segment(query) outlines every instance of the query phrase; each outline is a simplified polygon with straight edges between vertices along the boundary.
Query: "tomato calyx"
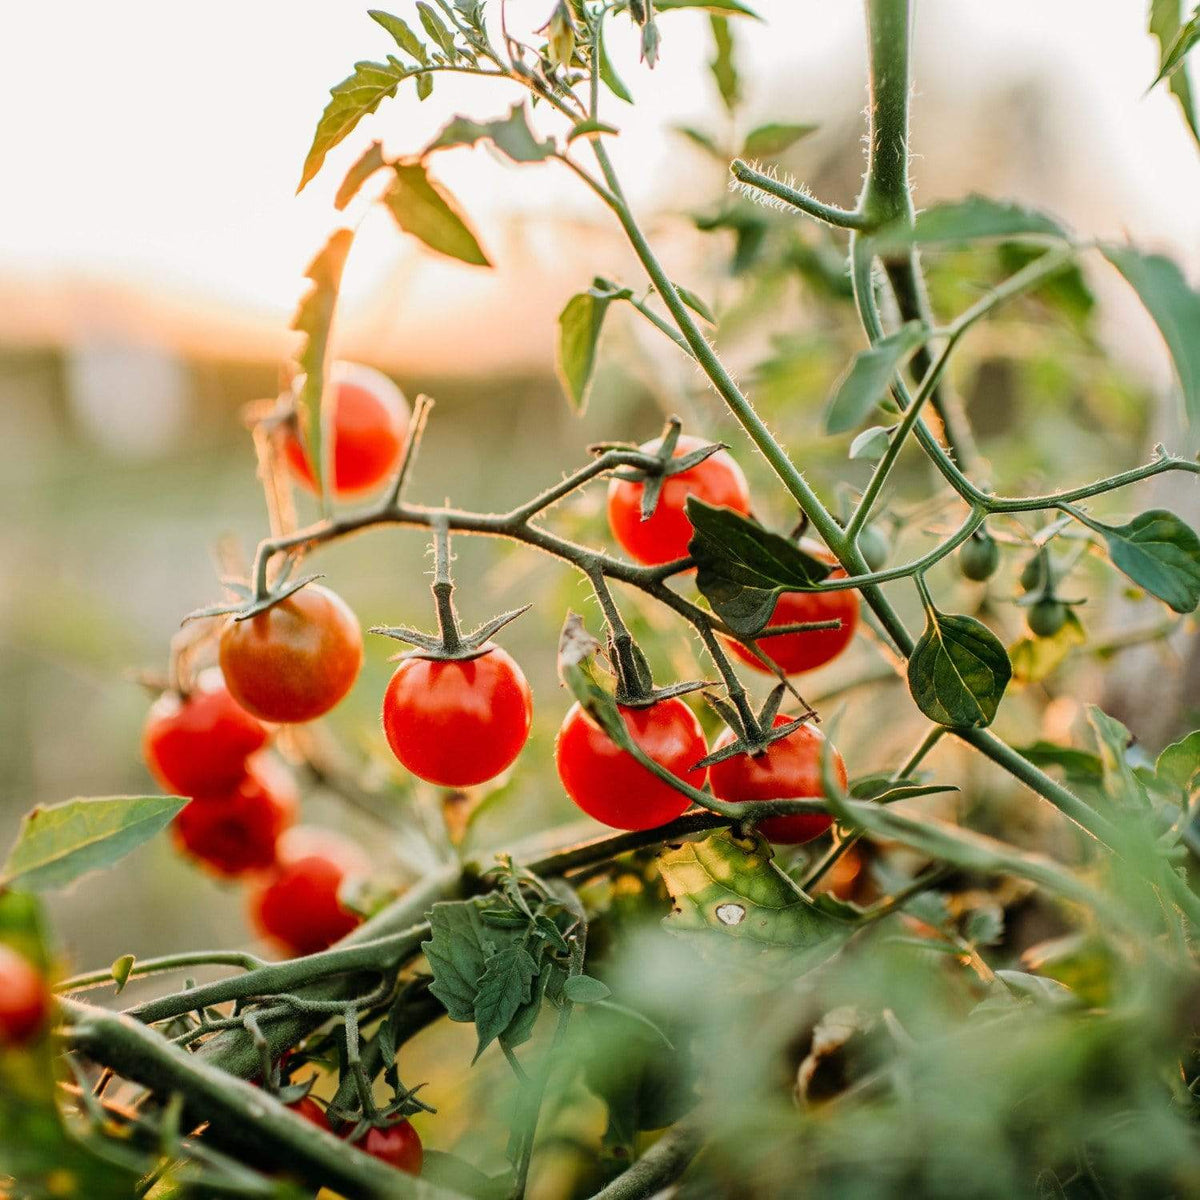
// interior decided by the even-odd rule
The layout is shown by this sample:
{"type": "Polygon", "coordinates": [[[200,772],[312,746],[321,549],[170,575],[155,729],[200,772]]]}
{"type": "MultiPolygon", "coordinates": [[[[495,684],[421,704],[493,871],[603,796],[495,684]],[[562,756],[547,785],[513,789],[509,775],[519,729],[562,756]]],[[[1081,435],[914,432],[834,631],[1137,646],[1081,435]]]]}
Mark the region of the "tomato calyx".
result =
{"type": "Polygon", "coordinates": [[[598,455],[614,448],[640,454],[645,460],[645,466],[623,468],[612,473],[615,479],[642,484],[640,507],[641,521],[647,521],[654,515],[666,480],[671,477],[691,470],[715,454],[728,448],[727,444],[718,442],[706,444],[676,458],[675,451],[683,428],[679,417],[672,415],[665,424],[658,448],[650,453],[628,443],[596,443],[587,448],[592,453],[598,455]]]}
{"type": "Polygon", "coordinates": [[[410,658],[421,658],[436,661],[463,661],[481,657],[496,647],[491,638],[499,630],[533,607],[528,604],[516,609],[500,614],[467,634],[457,633],[456,645],[450,646],[442,631],[432,634],[401,626],[378,626],[370,628],[368,632],[412,644],[415,648],[393,656],[388,660],[395,662],[410,658]]]}
{"type": "Polygon", "coordinates": [[[323,578],[323,574],[315,573],[293,580],[289,578],[292,563],[289,559],[279,575],[262,594],[256,594],[255,589],[241,579],[223,578],[221,584],[235,596],[236,600],[195,610],[183,618],[182,625],[194,621],[226,615],[232,616],[234,621],[242,622],[263,612],[291,596],[309,584],[323,578]]]}
{"type": "Polygon", "coordinates": [[[735,736],[732,742],[714,751],[695,764],[696,769],[706,768],[738,755],[760,756],[770,744],[787,737],[800,727],[818,719],[815,711],[805,704],[807,710],[803,716],[777,725],[775,721],[786,691],[794,691],[785,682],[774,687],[751,722],[732,703],[709,692],[704,692],[704,699],[722,718],[735,736]]]}

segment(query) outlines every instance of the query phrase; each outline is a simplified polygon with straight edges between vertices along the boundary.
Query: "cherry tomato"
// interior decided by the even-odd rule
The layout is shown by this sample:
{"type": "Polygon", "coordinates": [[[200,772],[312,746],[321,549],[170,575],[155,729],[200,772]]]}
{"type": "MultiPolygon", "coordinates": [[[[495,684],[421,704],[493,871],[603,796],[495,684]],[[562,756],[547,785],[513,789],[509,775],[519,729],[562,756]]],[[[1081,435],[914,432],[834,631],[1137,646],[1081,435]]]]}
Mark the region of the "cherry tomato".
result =
{"type": "Polygon", "coordinates": [[[420,1175],[423,1159],[422,1143],[416,1131],[408,1120],[383,1128],[373,1127],[357,1145],[365,1152],[399,1170],[414,1175],[420,1175]]]}
{"type": "Polygon", "coordinates": [[[270,758],[259,757],[248,762],[242,780],[228,791],[201,795],[185,806],[175,818],[174,835],[180,849],[221,875],[233,876],[269,868],[275,864],[277,841],[294,820],[297,807],[296,787],[287,769],[270,758]]]}
{"type": "MultiPolygon", "coordinates": [[[[836,629],[792,633],[762,638],[758,643],[759,649],[789,675],[813,670],[830,662],[844,651],[853,638],[859,620],[859,601],[856,592],[845,590],[822,593],[782,593],[767,627],[839,619],[842,625],[836,629]]],[[[765,673],[769,670],[744,646],[731,640],[727,644],[737,656],[752,667],[765,673]]],[[[839,568],[832,573],[831,578],[845,578],[845,572],[839,568]]]]}
{"type": "Polygon", "coordinates": [[[252,896],[250,902],[251,915],[261,933],[293,955],[311,954],[327,948],[359,925],[359,917],[342,906],[338,897],[343,881],[350,876],[365,873],[368,864],[354,845],[328,831],[299,827],[286,832],[278,841],[276,871],[252,896]]]}
{"type": "MultiPolygon", "coordinates": [[[[737,462],[722,449],[691,469],[665,479],[654,514],[647,520],[640,519],[644,484],[615,478],[611,481],[608,494],[608,516],[611,530],[619,543],[634,559],[649,565],[669,562],[686,556],[693,529],[685,510],[687,496],[694,495],[712,505],[728,507],[746,515],[750,510],[750,496],[746,479],[737,462]]],[[[680,457],[705,445],[702,439],[685,435],[679,437],[673,457],[680,457]]],[[[642,450],[652,453],[662,444],[660,437],[642,445],[642,450]]]]}
{"type": "Polygon", "coordinates": [[[314,1125],[329,1132],[331,1127],[326,1113],[311,1096],[305,1096],[300,1100],[288,1106],[294,1113],[314,1125]]]}
{"type": "Polygon", "coordinates": [[[532,720],[532,692],[518,664],[502,649],[488,643],[483,654],[467,660],[437,660],[414,657],[403,659],[389,683],[383,700],[383,725],[391,749],[401,763],[414,774],[427,781],[445,787],[469,787],[493,778],[513,763],[527,740],[532,720]]]}
{"type": "Polygon", "coordinates": [[[163,694],[150,709],[142,733],[143,756],[152,774],[165,790],[188,796],[235,787],[244,773],[246,759],[264,746],[268,735],[261,722],[240,706],[231,696],[218,670],[202,672],[193,690],[184,698],[171,691],[163,694]]]}
{"type": "Polygon", "coordinates": [[[0,1046],[17,1046],[31,1041],[46,1023],[51,1003],[49,990],[41,973],[27,958],[11,947],[0,943],[0,1046]]]}
{"type": "MultiPolygon", "coordinates": [[[[820,772],[820,759],[825,736],[812,725],[806,724],[771,744],[760,755],[739,754],[715,764],[708,770],[713,795],[730,802],[742,802],[819,797],[824,795],[820,772]]],[[[775,844],[800,844],[816,838],[832,826],[832,818],[826,814],[802,814],[768,818],[758,823],[759,832],[775,844]]],[[[831,751],[834,772],[844,788],[847,781],[844,762],[836,750],[831,751]]],[[[728,728],[714,743],[714,752],[730,744],[737,736],[728,728]]],[[[775,726],[789,723],[793,718],[778,714],[774,722],[775,726]]]]}
{"type": "Polygon", "coordinates": [[[355,614],[337,594],[313,583],[244,621],[229,620],[220,638],[219,660],[230,693],[247,711],[264,720],[282,723],[307,722],[329,711],[349,692],[361,667],[363,656],[362,636],[355,614]]]}
{"type": "Polygon", "coordinates": [[[991,577],[998,568],[1000,560],[999,546],[985,530],[977,530],[963,545],[959,552],[959,567],[964,577],[971,581],[982,582],[991,577]]]}
{"type": "MultiPolygon", "coordinates": [[[[336,363],[331,371],[328,420],[331,430],[333,457],[333,491],[339,495],[351,495],[371,490],[381,485],[396,468],[405,445],[409,406],[401,390],[385,374],[360,364],[336,363]]],[[[284,441],[285,456],[295,478],[309,490],[316,492],[316,483],[305,448],[296,432],[290,431],[284,441]]]]}
{"type": "MultiPolygon", "coordinates": [[[[677,818],[690,806],[690,800],[651,773],[631,755],[619,747],[577,703],[568,712],[556,740],[556,763],[560,779],[567,793],[584,812],[608,826],[630,830],[651,829],[677,818]]],[[[693,766],[708,753],[700,723],[689,707],[678,698],[670,698],[646,707],[621,707],[622,717],[635,743],[651,758],[697,789],[703,784],[706,772],[693,766]]]]}
{"type": "Polygon", "coordinates": [[[1069,615],[1069,610],[1066,605],[1050,596],[1044,596],[1026,611],[1026,620],[1030,631],[1039,638],[1051,638],[1062,629],[1069,615]]]}

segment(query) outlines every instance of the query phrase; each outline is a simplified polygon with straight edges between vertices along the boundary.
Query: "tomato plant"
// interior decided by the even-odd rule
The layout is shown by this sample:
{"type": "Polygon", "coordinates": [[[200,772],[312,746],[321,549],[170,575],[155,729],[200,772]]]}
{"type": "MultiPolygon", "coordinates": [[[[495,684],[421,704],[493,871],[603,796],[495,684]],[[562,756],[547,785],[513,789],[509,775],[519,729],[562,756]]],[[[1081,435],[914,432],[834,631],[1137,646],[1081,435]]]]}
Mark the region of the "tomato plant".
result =
{"type": "MultiPolygon", "coordinates": [[[[267,514],[252,560],[222,545],[224,599],[185,618],[143,733],[143,757],[168,795],[90,797],[32,808],[0,873],[0,1191],[16,1196],[319,1195],[633,1200],[637,1196],[1067,1197],[1184,1195],[1200,1173],[1200,1072],[1195,1013],[1200,903],[1200,738],[1182,698],[1200,590],[1200,536],[1170,508],[1126,509],[1146,482],[1166,491],[1200,472],[1182,431],[1104,354],[1092,277],[1115,271],[1142,301],[1174,362],[1185,416],[1200,420],[1200,294],[1170,258],[1068,228],[1047,212],[976,194],[916,209],[909,173],[913,3],[865,0],[868,96],[863,191],[845,208],[792,184],[774,166],[802,160],[809,122],[750,119],[769,91],[745,73],[742,0],[547,0],[533,22],[498,0],[432,0],[400,15],[373,10],[380,50],[333,88],[302,170],[302,186],[352,148],[364,117],[443,97],[450,74],[503,85],[518,101],[501,112],[454,114],[423,143],[406,120],[346,161],[334,208],[351,213],[309,263],[280,396],[246,408],[267,514]],[[603,430],[572,471],[547,466],[549,438],[503,408],[508,443],[472,414],[442,480],[544,471],[544,489],[497,512],[410,499],[432,400],[336,360],[340,283],[365,213],[379,203],[405,236],[464,271],[503,270],[444,183],[444,157],[482,144],[513,168],[560,172],[628,242],[623,279],[584,276],[558,316],[554,359],[567,403],[603,430]],[[54,947],[40,895],[77,883],[87,905],[101,869],[121,863],[148,908],[157,876],[125,856],[164,831],[203,869],[178,890],[194,922],[220,928],[221,946],[120,958],[60,979],[83,946],[54,947]],[[708,207],[684,170],[667,172],[661,202],[686,215],[666,267],[657,241],[669,213],[646,214],[623,178],[637,156],[610,153],[645,108],[663,41],[691,9],[707,37],[721,120],[682,129],[686,144],[722,167],[708,207]],[[353,608],[305,570],[334,544],[388,532],[408,556],[323,562],[364,615],[388,603],[409,623],[370,630],[410,646],[385,685],[384,642],[364,643],[353,608]],[[532,573],[454,568],[460,538],[537,553],[571,580],[587,619],[532,573]],[[1151,429],[1185,447],[1106,474],[1088,459],[1151,429]],[[1115,655],[1155,655],[1153,704],[1122,690],[1115,655]],[[458,610],[519,587],[520,606],[464,628],[458,610]],[[206,906],[234,882],[242,886],[247,929],[206,906]],[[623,371],[609,373],[617,321],[639,326],[623,371]],[[416,601],[401,585],[422,572],[424,539],[433,549],[430,594],[416,601]],[[665,400],[689,413],[646,442],[665,400]],[[516,658],[500,633],[526,612],[516,658]]],[[[1161,79],[1197,129],[1185,64],[1197,26],[1176,0],[1154,0],[1161,79]]],[[[465,357],[483,336],[464,309],[443,321],[465,357]]]]}

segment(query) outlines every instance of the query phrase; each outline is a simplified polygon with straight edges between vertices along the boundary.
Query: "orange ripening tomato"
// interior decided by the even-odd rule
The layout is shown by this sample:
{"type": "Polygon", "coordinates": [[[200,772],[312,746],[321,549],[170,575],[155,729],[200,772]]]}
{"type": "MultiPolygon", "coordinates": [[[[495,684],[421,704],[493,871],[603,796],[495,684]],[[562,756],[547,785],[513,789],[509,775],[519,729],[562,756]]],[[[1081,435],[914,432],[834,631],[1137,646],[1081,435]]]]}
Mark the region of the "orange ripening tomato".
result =
{"type": "MultiPolygon", "coordinates": [[[[692,494],[714,506],[727,507],[746,515],[750,510],[750,497],[747,481],[736,461],[722,449],[685,472],[669,477],[664,481],[655,510],[647,521],[640,518],[644,483],[612,478],[608,493],[608,518],[614,537],[632,557],[647,565],[666,563],[686,556],[693,529],[685,508],[687,497],[692,494]]],[[[706,442],[696,437],[680,435],[673,456],[680,457],[702,447],[706,442]]],[[[640,449],[653,454],[661,444],[661,437],[641,445],[640,449]]]]}
{"type": "MultiPolygon", "coordinates": [[[[325,403],[331,405],[326,420],[331,431],[333,462],[333,492],[341,497],[371,491],[382,485],[397,467],[404,449],[409,411],[407,400],[394,382],[381,372],[359,364],[339,362],[331,369],[328,395],[325,403]]],[[[309,492],[318,490],[306,449],[297,431],[292,429],[285,435],[284,452],[293,475],[309,492]]]]}
{"type": "MultiPolygon", "coordinates": [[[[729,802],[743,802],[820,797],[824,795],[819,764],[825,735],[811,725],[805,723],[786,736],[771,743],[758,755],[739,754],[714,764],[709,770],[709,781],[714,795],[729,802]]],[[[833,818],[823,813],[766,818],[758,823],[758,829],[767,839],[776,844],[801,844],[812,840],[831,828],[833,818]]],[[[831,748],[833,770],[844,788],[848,780],[845,765],[839,753],[831,748]]],[[[714,752],[732,743],[737,735],[728,728],[714,743],[714,752]]],[[[787,723],[794,718],[778,714],[773,722],[776,727],[787,723]]]]}
{"type": "Polygon", "coordinates": [[[299,826],[286,832],[278,841],[276,870],[250,897],[250,914],[259,931],[292,955],[308,955],[327,948],[353,930],[361,922],[357,915],[342,906],[338,896],[344,880],[367,872],[368,864],[356,846],[332,832],[299,826]]]}
{"type": "Polygon", "coordinates": [[[418,777],[443,787],[470,787],[494,778],[514,762],[527,741],[532,719],[532,691],[518,664],[501,648],[489,644],[482,655],[464,660],[438,660],[415,656],[403,659],[389,683],[383,701],[382,720],[388,743],[399,761],[418,777]]]}
{"type": "Polygon", "coordinates": [[[281,723],[298,723],[312,720],[331,710],[350,690],[362,665],[363,647],[361,631],[352,609],[335,593],[317,584],[310,584],[243,622],[230,619],[220,637],[219,660],[229,691],[242,707],[263,720],[281,723]]]}
{"type": "Polygon", "coordinates": [[[24,1045],[34,1039],[45,1026],[51,1005],[51,996],[45,979],[40,971],[23,955],[7,945],[0,944],[0,1048],[24,1045]]]}
{"type": "MultiPolygon", "coordinates": [[[[584,812],[611,827],[629,830],[651,829],[677,818],[690,806],[690,799],[657,777],[614,742],[577,702],[568,712],[556,740],[556,766],[565,791],[584,812]]],[[[694,767],[708,753],[700,723],[690,708],[679,698],[668,698],[647,707],[620,707],[621,715],[634,741],[649,757],[692,786],[702,787],[706,770],[694,767]]]]}
{"type": "MultiPolygon", "coordinates": [[[[859,620],[859,598],[855,591],[847,589],[822,593],[785,592],[780,595],[767,627],[838,619],[842,625],[834,629],[792,633],[763,637],[758,642],[759,649],[788,675],[811,671],[828,663],[843,653],[853,639],[859,620]]],[[[728,646],[740,660],[764,673],[770,670],[739,642],[727,639],[728,646]]],[[[845,572],[839,568],[829,578],[845,578],[845,572]]]]}
{"type": "Polygon", "coordinates": [[[165,790],[187,796],[234,787],[244,774],[246,759],[264,746],[269,735],[261,722],[238,704],[230,694],[218,669],[202,671],[186,698],[172,692],[163,693],[150,709],[143,728],[142,745],[145,762],[156,779],[165,790]]]}
{"type": "Polygon", "coordinates": [[[357,1145],[365,1152],[399,1170],[414,1175],[420,1175],[423,1162],[423,1148],[419,1136],[409,1121],[404,1120],[392,1125],[371,1128],[357,1145]]]}

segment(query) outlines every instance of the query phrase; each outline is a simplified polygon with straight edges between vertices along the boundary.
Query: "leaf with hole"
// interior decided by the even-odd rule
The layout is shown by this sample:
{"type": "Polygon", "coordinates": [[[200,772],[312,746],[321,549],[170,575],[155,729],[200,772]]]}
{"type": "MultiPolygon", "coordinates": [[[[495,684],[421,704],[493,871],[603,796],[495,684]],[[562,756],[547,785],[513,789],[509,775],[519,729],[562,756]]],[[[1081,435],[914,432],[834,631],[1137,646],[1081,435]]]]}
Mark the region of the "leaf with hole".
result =
{"type": "Polygon", "coordinates": [[[911,692],[920,710],[933,721],[954,728],[984,727],[991,723],[1012,674],[1012,667],[1003,644],[988,627],[970,616],[942,613],[929,603],[926,627],[909,660],[907,676],[911,692]]]}
{"type": "Polygon", "coordinates": [[[832,568],[781,535],[776,534],[731,509],[712,506],[692,495],[687,498],[687,513],[694,531],[688,547],[697,564],[697,586],[723,621],[742,637],[759,633],[769,621],[779,595],[786,591],[811,590],[828,576],[832,568]]]}

